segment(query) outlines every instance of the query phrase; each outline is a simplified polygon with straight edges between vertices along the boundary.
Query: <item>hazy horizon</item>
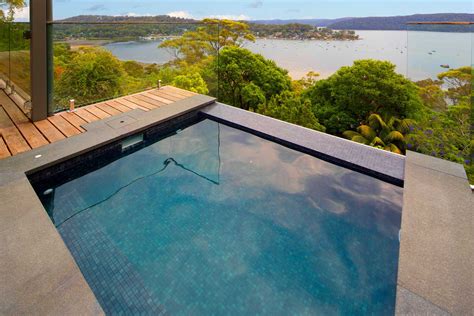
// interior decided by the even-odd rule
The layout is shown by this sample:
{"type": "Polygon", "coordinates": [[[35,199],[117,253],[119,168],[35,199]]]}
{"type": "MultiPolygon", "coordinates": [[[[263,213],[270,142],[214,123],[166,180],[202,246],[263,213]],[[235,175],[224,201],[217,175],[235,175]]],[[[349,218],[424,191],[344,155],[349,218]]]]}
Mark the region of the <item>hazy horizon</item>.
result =
{"type": "MultiPolygon", "coordinates": [[[[113,0],[53,0],[53,13],[54,19],[62,19],[79,15],[141,16],[167,15],[177,17],[199,19],[206,17],[223,18],[242,20],[331,19],[349,17],[362,17],[395,16],[419,14],[452,13],[473,13],[473,6],[471,0],[458,0],[454,1],[444,0],[366,0],[362,1],[344,0],[289,1],[273,0],[245,0],[237,2],[232,0],[210,1],[189,1],[178,0],[142,1],[138,3],[133,1],[113,0]]],[[[27,20],[29,8],[27,7],[16,14],[16,20],[27,20]]]]}

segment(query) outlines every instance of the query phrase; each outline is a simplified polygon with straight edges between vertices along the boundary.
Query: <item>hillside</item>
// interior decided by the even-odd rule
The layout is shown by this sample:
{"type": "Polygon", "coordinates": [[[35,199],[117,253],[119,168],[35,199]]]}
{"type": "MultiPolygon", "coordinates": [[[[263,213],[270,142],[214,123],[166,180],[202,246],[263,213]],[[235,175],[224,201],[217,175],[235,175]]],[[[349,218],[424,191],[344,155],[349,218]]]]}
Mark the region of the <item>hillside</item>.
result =
{"type": "Polygon", "coordinates": [[[297,19],[283,20],[279,19],[271,20],[254,20],[250,22],[257,24],[274,25],[297,24],[303,24],[320,27],[326,27],[332,24],[343,21],[353,19],[349,17],[345,17],[347,18],[329,19],[297,19]]]}
{"type": "MultiPolygon", "coordinates": [[[[407,30],[407,23],[412,22],[474,22],[474,14],[439,13],[441,14],[421,14],[406,16],[382,17],[377,17],[355,18],[329,24],[328,27],[332,29],[343,30],[407,30]]],[[[469,27],[461,27],[443,26],[436,29],[438,31],[462,30],[469,31],[469,27]]],[[[416,29],[422,29],[418,25],[416,29]]]]}
{"type": "Polygon", "coordinates": [[[195,20],[189,19],[180,18],[172,17],[166,15],[152,16],[116,16],[94,15],[81,15],[59,20],[62,22],[78,22],[85,23],[110,22],[131,22],[129,23],[138,22],[145,22],[168,23],[185,23],[196,22],[195,20]]]}

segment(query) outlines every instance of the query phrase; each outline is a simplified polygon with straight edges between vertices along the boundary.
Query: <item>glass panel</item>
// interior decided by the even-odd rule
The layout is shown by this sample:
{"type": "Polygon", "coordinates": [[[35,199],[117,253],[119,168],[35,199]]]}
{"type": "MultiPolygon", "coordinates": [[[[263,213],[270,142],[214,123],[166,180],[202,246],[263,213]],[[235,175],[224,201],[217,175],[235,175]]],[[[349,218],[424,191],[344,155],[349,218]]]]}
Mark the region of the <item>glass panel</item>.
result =
{"type": "Polygon", "coordinates": [[[471,182],[474,183],[474,177],[472,165],[472,138],[471,133],[472,97],[472,25],[459,23],[452,24],[413,24],[408,26],[408,76],[417,83],[422,101],[426,108],[425,113],[421,114],[413,125],[412,130],[408,137],[407,148],[429,155],[459,163],[464,164],[471,182]]]}
{"type": "Polygon", "coordinates": [[[10,28],[11,24],[4,21],[0,21],[0,81],[0,88],[5,89],[10,77],[10,28]]]}
{"type": "Polygon", "coordinates": [[[203,94],[215,95],[217,88],[217,76],[212,65],[217,61],[217,52],[211,44],[217,37],[219,27],[214,24],[206,25],[199,23],[127,23],[116,22],[99,24],[87,23],[55,23],[49,26],[53,42],[53,65],[52,69],[54,76],[49,112],[56,112],[69,108],[69,100],[74,99],[76,107],[95,103],[155,88],[159,85],[171,85],[203,94]],[[198,67],[203,64],[209,65],[209,67],[198,67]]]}
{"type": "Polygon", "coordinates": [[[12,84],[12,86],[17,95],[26,101],[30,101],[31,90],[30,75],[30,41],[27,36],[27,35],[30,30],[30,23],[12,23],[10,28],[10,38],[11,42],[10,47],[11,51],[10,56],[10,77],[12,84]]]}
{"type": "Polygon", "coordinates": [[[5,89],[12,99],[27,112],[26,106],[31,99],[30,66],[30,42],[28,38],[30,29],[29,18],[28,0],[23,3],[17,2],[13,6],[8,1],[0,5],[0,88],[5,89]]]}

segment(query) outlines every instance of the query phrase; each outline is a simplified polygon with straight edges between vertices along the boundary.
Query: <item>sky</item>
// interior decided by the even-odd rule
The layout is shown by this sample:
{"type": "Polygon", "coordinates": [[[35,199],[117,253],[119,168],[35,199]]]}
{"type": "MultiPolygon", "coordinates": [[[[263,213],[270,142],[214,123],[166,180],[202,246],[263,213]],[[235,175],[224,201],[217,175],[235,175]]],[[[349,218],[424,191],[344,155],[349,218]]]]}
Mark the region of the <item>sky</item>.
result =
{"type": "Polygon", "coordinates": [[[360,1],[354,0],[285,0],[216,0],[212,1],[200,0],[131,0],[127,1],[121,0],[53,0],[54,18],[59,19],[79,15],[167,15],[199,19],[206,17],[227,18],[246,20],[267,19],[295,19],[379,16],[408,15],[418,13],[438,13],[443,12],[472,13],[472,0],[364,0],[360,1]]]}

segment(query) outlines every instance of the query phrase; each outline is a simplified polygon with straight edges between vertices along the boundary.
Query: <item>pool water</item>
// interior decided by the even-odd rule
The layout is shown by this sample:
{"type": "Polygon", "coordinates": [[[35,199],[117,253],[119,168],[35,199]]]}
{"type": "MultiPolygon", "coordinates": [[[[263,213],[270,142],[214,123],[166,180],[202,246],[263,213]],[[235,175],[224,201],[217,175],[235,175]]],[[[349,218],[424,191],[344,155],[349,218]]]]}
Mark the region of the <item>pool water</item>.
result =
{"type": "Polygon", "coordinates": [[[59,185],[48,192],[39,194],[53,221],[105,312],[111,314],[238,315],[394,314],[399,243],[398,239],[401,217],[402,189],[368,176],[340,167],[239,130],[208,120],[202,120],[154,143],[69,182],[59,185]]]}

